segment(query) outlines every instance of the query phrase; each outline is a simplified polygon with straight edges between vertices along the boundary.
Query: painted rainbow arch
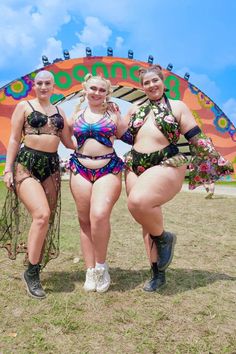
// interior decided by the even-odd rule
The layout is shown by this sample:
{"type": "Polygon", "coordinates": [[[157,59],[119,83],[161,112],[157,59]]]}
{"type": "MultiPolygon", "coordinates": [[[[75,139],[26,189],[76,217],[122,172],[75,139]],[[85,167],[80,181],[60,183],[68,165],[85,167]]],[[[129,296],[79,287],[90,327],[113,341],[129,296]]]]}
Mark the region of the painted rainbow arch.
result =
{"type": "MultiPolygon", "coordinates": [[[[138,74],[137,70],[141,67],[148,67],[148,63],[126,58],[108,57],[87,57],[60,61],[49,65],[43,68],[52,72],[55,78],[55,89],[51,100],[53,104],[59,104],[69,100],[79,95],[82,88],[81,84],[85,75],[90,72],[94,75],[100,74],[111,81],[114,89],[112,96],[128,101],[132,103],[146,97],[140,89],[138,74]]],[[[165,77],[165,85],[169,90],[167,94],[169,98],[183,100],[191,110],[195,118],[197,123],[206,134],[211,137],[217,150],[226,158],[234,164],[234,172],[236,169],[236,129],[231,121],[213,101],[199,89],[195,86],[172,72],[164,69],[165,77]]],[[[11,82],[0,89],[0,175],[3,170],[6,156],[6,151],[10,133],[10,122],[11,116],[16,104],[22,100],[35,98],[33,87],[33,78],[40,69],[11,82]]],[[[233,177],[236,178],[236,172],[233,177]]]]}

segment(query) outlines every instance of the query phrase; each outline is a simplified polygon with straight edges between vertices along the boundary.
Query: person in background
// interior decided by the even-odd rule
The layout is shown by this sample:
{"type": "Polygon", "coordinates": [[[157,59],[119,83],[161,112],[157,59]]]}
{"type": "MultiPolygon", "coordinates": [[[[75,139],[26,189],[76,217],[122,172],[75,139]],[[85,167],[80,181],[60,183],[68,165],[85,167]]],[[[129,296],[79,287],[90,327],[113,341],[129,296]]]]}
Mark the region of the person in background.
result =
{"type": "Polygon", "coordinates": [[[147,97],[138,104],[132,105],[126,117],[129,127],[123,136],[132,146],[131,151],[127,153],[125,158],[126,170],[126,187],[128,198],[128,207],[135,220],[142,226],[144,240],[152,272],[152,278],[144,285],[144,290],[150,292],[159,290],[166,282],[165,271],[172,261],[176,239],[176,234],[165,230],[162,211],[162,206],[175,197],[181,189],[185,176],[188,159],[178,150],[177,143],[182,133],[188,141],[192,158],[189,164],[189,176],[190,190],[203,183],[216,181],[219,177],[233,172],[232,165],[221,156],[215,149],[210,139],[205,136],[197,125],[193,116],[185,103],[179,100],[168,99],[165,93],[164,77],[161,66],[154,65],[139,70],[141,86],[147,97]]]}
{"type": "Polygon", "coordinates": [[[18,103],[13,113],[11,121],[11,132],[8,147],[4,175],[4,181],[8,190],[0,221],[0,246],[6,248],[11,259],[15,259],[18,253],[25,252],[28,266],[23,275],[23,279],[30,296],[39,299],[45,298],[46,294],[42,287],[40,280],[40,267],[46,265],[49,260],[58,256],[59,252],[60,193],[60,172],[59,157],[57,151],[60,140],[68,148],[73,149],[74,145],[70,135],[64,112],[50,103],[50,98],[53,92],[54,84],[54,78],[51,72],[44,70],[37,73],[34,80],[34,87],[36,98],[18,103]],[[30,225],[28,234],[25,226],[27,217],[30,215],[30,225]],[[22,203],[27,211],[27,215],[22,212],[22,203]]]}
{"type": "Polygon", "coordinates": [[[71,156],[69,163],[69,168],[71,171],[70,186],[72,194],[76,204],[80,229],[80,235],[81,247],[86,268],[86,279],[83,287],[85,291],[95,291],[102,293],[107,291],[111,282],[108,265],[106,261],[108,245],[111,232],[110,219],[111,211],[119,197],[121,192],[121,175],[124,163],[116,154],[113,147],[114,139],[119,136],[123,129],[118,106],[109,102],[109,98],[111,91],[111,85],[109,81],[99,76],[94,76],[87,74],[84,79],[82,95],[81,101],[70,121],[69,125],[77,143],[77,149],[71,156]],[[87,101],[87,106],[81,110],[80,104],[86,99],[87,101]]]}
{"type": "Polygon", "coordinates": [[[204,183],[205,191],[206,189],[207,195],[206,194],[205,199],[212,199],[214,195],[215,189],[215,183],[213,182],[211,183],[204,183]]]}

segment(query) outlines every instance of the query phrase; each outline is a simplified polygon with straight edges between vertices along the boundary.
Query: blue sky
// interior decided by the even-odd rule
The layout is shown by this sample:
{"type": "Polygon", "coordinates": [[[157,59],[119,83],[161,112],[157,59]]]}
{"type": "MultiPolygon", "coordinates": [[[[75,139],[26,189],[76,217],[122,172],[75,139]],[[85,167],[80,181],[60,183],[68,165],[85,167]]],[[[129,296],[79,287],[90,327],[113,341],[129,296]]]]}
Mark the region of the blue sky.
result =
{"type": "MultiPolygon", "coordinates": [[[[121,57],[127,57],[128,48],[133,50],[135,59],[146,61],[149,54],[153,55],[155,63],[159,63],[165,68],[170,62],[174,65],[173,72],[183,77],[187,70],[190,74],[190,82],[197,86],[218,105],[236,126],[236,31],[236,0],[151,0],[147,1],[135,0],[121,0],[117,1],[105,0],[42,0],[38,1],[28,0],[8,0],[0,3],[0,26],[1,34],[0,49],[2,54],[0,58],[0,86],[1,86],[42,66],[41,57],[46,54],[50,61],[58,57],[63,57],[62,53],[63,49],[68,49],[72,58],[85,56],[85,46],[91,46],[93,55],[100,56],[106,55],[107,46],[113,47],[114,56],[121,57]]],[[[69,113],[69,108],[65,107],[69,113]]]]}

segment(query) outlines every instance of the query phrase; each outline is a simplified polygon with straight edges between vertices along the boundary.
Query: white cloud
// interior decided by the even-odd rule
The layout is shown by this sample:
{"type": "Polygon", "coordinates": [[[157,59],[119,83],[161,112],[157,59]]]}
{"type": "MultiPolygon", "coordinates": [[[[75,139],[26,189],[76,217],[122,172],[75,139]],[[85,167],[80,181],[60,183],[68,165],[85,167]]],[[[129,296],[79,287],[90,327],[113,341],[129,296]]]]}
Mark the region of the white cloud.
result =
{"type": "Polygon", "coordinates": [[[116,38],[115,47],[117,50],[121,49],[124,42],[124,38],[123,38],[119,36],[117,37],[116,38]]]}
{"type": "MultiPolygon", "coordinates": [[[[113,32],[96,17],[87,17],[85,20],[85,25],[81,32],[76,34],[80,41],[73,45],[70,50],[70,54],[71,58],[82,57],[86,55],[85,51],[87,46],[91,47],[92,49],[95,47],[107,47],[109,39],[112,33],[113,32]]],[[[91,55],[94,55],[93,51],[91,55]]]]}
{"type": "MultiPolygon", "coordinates": [[[[1,80],[8,78],[13,79],[34,70],[42,55],[47,50],[50,61],[59,55],[60,43],[56,39],[61,39],[62,43],[70,52],[71,57],[85,57],[85,46],[91,46],[93,55],[105,55],[104,48],[111,46],[117,51],[117,56],[126,56],[128,48],[133,49],[135,59],[146,61],[149,54],[154,55],[154,62],[159,62],[163,66],[170,61],[177,67],[187,66],[200,73],[209,72],[213,75],[219,72],[219,68],[226,68],[231,64],[235,65],[236,57],[236,49],[234,37],[235,29],[234,13],[236,8],[236,4],[233,0],[226,6],[218,1],[217,6],[212,7],[211,0],[196,2],[189,2],[187,7],[184,0],[177,2],[171,1],[151,0],[143,5],[143,0],[121,0],[114,2],[106,0],[45,0],[38,1],[32,0],[9,0],[0,2],[0,28],[1,34],[0,49],[1,53],[0,62],[1,80]],[[165,16],[160,16],[156,22],[156,14],[169,13],[168,22],[165,16]],[[189,16],[189,9],[194,13],[194,17],[189,16]],[[219,26],[225,21],[227,22],[227,26],[219,26]],[[77,30],[78,39],[74,38],[77,30]],[[48,43],[49,38],[53,38],[52,42],[48,43]],[[85,22],[84,28],[80,24],[85,22]],[[201,26],[198,25],[201,18],[201,26]],[[53,53],[54,48],[57,54],[53,53]],[[204,6],[205,11],[201,11],[204,6]]],[[[223,95],[215,83],[206,75],[199,75],[189,70],[185,70],[191,72],[190,81],[217,103],[222,99],[223,95]]],[[[234,85],[231,90],[222,80],[219,85],[224,91],[224,97],[227,97],[227,88],[230,93],[228,97],[233,97],[234,85]]],[[[184,75],[184,69],[180,74],[184,75]]]]}
{"type": "Polygon", "coordinates": [[[51,37],[47,39],[46,48],[42,50],[42,55],[46,55],[48,58],[51,63],[55,58],[62,58],[63,49],[62,42],[59,40],[54,39],[56,38],[51,37]]]}
{"type": "MultiPolygon", "coordinates": [[[[51,62],[57,57],[61,58],[63,55],[63,41],[57,40],[56,36],[60,33],[61,28],[71,20],[70,11],[78,23],[78,17],[75,15],[78,4],[83,2],[79,0],[77,4],[74,0],[62,1],[58,7],[58,0],[41,0],[36,6],[34,1],[30,0],[25,0],[24,2],[18,3],[12,0],[6,5],[0,4],[0,29],[1,33],[0,50],[4,55],[0,56],[0,67],[6,74],[8,69],[12,74],[11,80],[15,78],[14,70],[20,71],[21,76],[33,70],[37,67],[42,67],[41,56],[46,55],[51,62]]],[[[71,57],[84,57],[86,46],[103,48],[108,46],[108,42],[112,34],[111,29],[94,16],[87,16],[85,19],[85,27],[77,34],[79,41],[74,43],[69,50],[71,57]]],[[[1,78],[4,79],[4,74],[1,78]]]]}
{"type": "Polygon", "coordinates": [[[179,76],[184,77],[184,76],[187,71],[190,75],[189,82],[198,88],[211,99],[214,100],[219,96],[220,90],[214,81],[209,78],[206,74],[199,74],[192,71],[189,68],[185,67],[174,72],[179,76]]]}
{"type": "Polygon", "coordinates": [[[70,57],[72,58],[85,57],[85,51],[86,45],[82,43],[77,43],[76,45],[72,46],[72,47],[69,52],[70,52],[70,57]]]}
{"type": "Polygon", "coordinates": [[[232,98],[230,98],[225,103],[224,102],[222,107],[224,112],[228,117],[230,120],[234,125],[236,128],[236,99],[232,98]]]}
{"type": "Polygon", "coordinates": [[[66,23],[70,20],[70,16],[65,5],[66,4],[58,6],[58,2],[54,0],[41,0],[36,7],[32,4],[26,5],[26,0],[21,7],[0,4],[0,30],[1,34],[0,49],[1,53],[5,53],[0,58],[0,68],[9,68],[14,69],[14,66],[23,67],[29,62],[29,57],[33,69],[40,54],[45,45],[49,48],[51,44],[47,42],[47,38],[55,37],[62,25],[66,23]],[[17,56],[17,60],[12,59],[17,56]]]}
{"type": "Polygon", "coordinates": [[[112,32],[109,27],[108,27],[101,22],[98,18],[94,17],[87,17],[85,20],[85,26],[81,33],[76,35],[79,37],[80,41],[86,45],[93,47],[99,46],[106,47],[109,39],[112,33],[112,32]]]}
{"type": "Polygon", "coordinates": [[[23,25],[28,22],[30,18],[29,9],[27,8],[22,9],[19,13],[13,9],[9,8],[10,7],[4,5],[0,5],[0,28],[1,34],[0,49],[5,55],[1,57],[1,63],[4,63],[4,58],[7,62],[7,57],[17,51],[24,52],[22,51],[32,49],[34,42],[29,30],[28,26],[23,25]]]}
{"type": "Polygon", "coordinates": [[[128,30],[131,22],[137,24],[137,12],[140,13],[146,12],[146,3],[144,8],[141,0],[121,0],[117,1],[99,0],[89,0],[91,1],[83,0],[72,0],[70,6],[73,10],[74,13],[78,12],[84,19],[89,16],[98,18],[102,21],[107,23],[112,24],[118,27],[123,26],[128,30]],[[141,6],[137,3],[139,2],[141,6]]]}

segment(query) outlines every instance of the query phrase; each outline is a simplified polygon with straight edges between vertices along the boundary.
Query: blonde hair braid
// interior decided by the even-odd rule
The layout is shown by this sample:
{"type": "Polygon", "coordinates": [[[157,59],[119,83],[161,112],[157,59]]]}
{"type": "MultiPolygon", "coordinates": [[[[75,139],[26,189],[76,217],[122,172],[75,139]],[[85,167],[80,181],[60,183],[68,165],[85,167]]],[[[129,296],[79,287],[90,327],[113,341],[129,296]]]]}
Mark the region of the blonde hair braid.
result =
{"type": "Polygon", "coordinates": [[[105,100],[103,104],[104,111],[106,111],[108,107],[108,104],[110,99],[110,95],[112,92],[111,82],[103,77],[101,76],[94,76],[90,73],[89,73],[84,76],[84,81],[82,84],[83,89],[82,90],[82,95],[81,95],[79,103],[76,105],[74,113],[75,114],[81,109],[81,105],[85,100],[87,84],[88,83],[90,79],[96,79],[104,81],[106,84],[107,90],[107,94],[105,100]]]}

